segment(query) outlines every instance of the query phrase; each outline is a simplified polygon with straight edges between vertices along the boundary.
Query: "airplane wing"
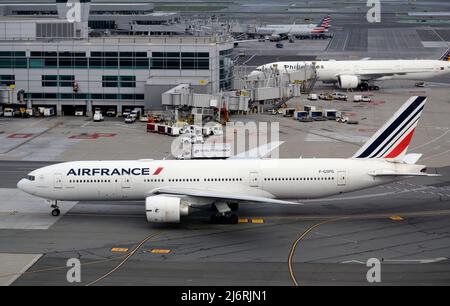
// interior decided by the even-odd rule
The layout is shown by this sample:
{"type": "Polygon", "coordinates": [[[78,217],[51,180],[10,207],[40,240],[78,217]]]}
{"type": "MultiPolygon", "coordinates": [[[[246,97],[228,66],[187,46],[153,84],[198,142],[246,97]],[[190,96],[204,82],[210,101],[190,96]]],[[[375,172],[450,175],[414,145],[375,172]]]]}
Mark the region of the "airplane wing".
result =
{"type": "Polygon", "coordinates": [[[154,195],[169,195],[190,196],[195,197],[217,199],[228,200],[232,200],[254,202],[276,204],[300,205],[304,205],[302,203],[289,201],[278,200],[266,197],[262,197],[246,195],[242,195],[233,193],[229,193],[220,191],[202,190],[198,189],[171,187],[163,187],[152,190],[150,193],[154,195]]]}
{"type": "Polygon", "coordinates": [[[234,43],[238,43],[239,45],[239,43],[254,42],[258,42],[258,39],[249,39],[247,40],[234,40],[234,43]]]}
{"type": "Polygon", "coordinates": [[[260,146],[256,148],[246,151],[230,157],[229,159],[259,159],[263,158],[267,156],[274,150],[280,146],[285,142],[282,141],[277,141],[269,143],[260,146]]]}

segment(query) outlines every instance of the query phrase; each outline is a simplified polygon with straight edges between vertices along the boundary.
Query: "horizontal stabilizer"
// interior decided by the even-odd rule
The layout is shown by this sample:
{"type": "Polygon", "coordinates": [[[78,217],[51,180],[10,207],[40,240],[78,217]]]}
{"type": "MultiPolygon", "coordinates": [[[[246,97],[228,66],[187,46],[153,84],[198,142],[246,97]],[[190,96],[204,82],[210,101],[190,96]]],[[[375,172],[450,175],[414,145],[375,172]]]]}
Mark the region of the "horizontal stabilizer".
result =
{"type": "Polygon", "coordinates": [[[375,177],[386,176],[392,176],[396,177],[401,176],[410,176],[433,177],[439,177],[442,175],[438,174],[431,174],[420,172],[414,172],[410,173],[402,172],[394,172],[396,171],[385,169],[387,170],[378,170],[369,172],[368,174],[375,177]]]}
{"type": "Polygon", "coordinates": [[[422,157],[423,154],[412,153],[410,154],[406,154],[403,160],[403,163],[408,164],[412,164],[410,165],[416,164],[418,160],[422,157]]]}

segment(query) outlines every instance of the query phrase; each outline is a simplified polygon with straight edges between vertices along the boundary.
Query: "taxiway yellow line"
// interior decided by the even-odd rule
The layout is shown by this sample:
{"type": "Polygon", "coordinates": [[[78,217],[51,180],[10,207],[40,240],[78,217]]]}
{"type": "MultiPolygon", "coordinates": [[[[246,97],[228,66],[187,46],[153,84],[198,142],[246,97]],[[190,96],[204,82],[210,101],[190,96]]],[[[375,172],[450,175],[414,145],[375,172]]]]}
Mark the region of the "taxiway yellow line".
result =
{"type": "Polygon", "coordinates": [[[293,270],[293,263],[292,263],[296,248],[300,241],[301,241],[311,232],[322,225],[340,220],[345,218],[336,218],[332,219],[328,219],[321,222],[315,224],[311,226],[302,233],[294,242],[291,248],[288,259],[288,267],[291,278],[295,286],[299,286],[297,279],[293,270]]]}

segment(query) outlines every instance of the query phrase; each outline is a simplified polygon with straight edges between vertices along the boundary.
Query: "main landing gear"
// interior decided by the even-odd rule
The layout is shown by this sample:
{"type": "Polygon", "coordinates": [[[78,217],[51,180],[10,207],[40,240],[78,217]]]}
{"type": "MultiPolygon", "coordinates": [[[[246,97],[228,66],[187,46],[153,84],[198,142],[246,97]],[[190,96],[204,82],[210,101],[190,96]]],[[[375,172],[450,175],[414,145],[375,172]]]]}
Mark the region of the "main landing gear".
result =
{"type": "Polygon", "coordinates": [[[60,211],[59,207],[57,203],[57,201],[54,201],[52,205],[51,204],[51,208],[53,208],[52,213],[51,211],[52,216],[56,217],[60,215],[60,211]]]}
{"type": "Polygon", "coordinates": [[[210,219],[212,224],[237,224],[239,220],[238,215],[234,213],[229,212],[221,213],[217,212],[219,213],[212,214],[210,219]]]}
{"type": "Polygon", "coordinates": [[[212,224],[237,224],[239,220],[238,214],[234,213],[232,213],[238,209],[238,203],[217,202],[213,204],[216,208],[218,212],[212,214],[210,219],[212,224]]]}

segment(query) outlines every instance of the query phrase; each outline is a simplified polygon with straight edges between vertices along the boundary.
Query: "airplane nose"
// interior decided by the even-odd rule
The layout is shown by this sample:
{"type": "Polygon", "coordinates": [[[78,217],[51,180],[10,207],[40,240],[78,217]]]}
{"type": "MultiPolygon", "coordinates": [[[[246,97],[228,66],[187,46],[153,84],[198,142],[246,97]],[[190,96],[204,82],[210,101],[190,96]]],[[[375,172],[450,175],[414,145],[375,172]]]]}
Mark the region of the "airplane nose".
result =
{"type": "Polygon", "coordinates": [[[25,179],[21,179],[17,184],[17,188],[23,191],[27,192],[26,188],[27,182],[27,180],[25,179]]]}

